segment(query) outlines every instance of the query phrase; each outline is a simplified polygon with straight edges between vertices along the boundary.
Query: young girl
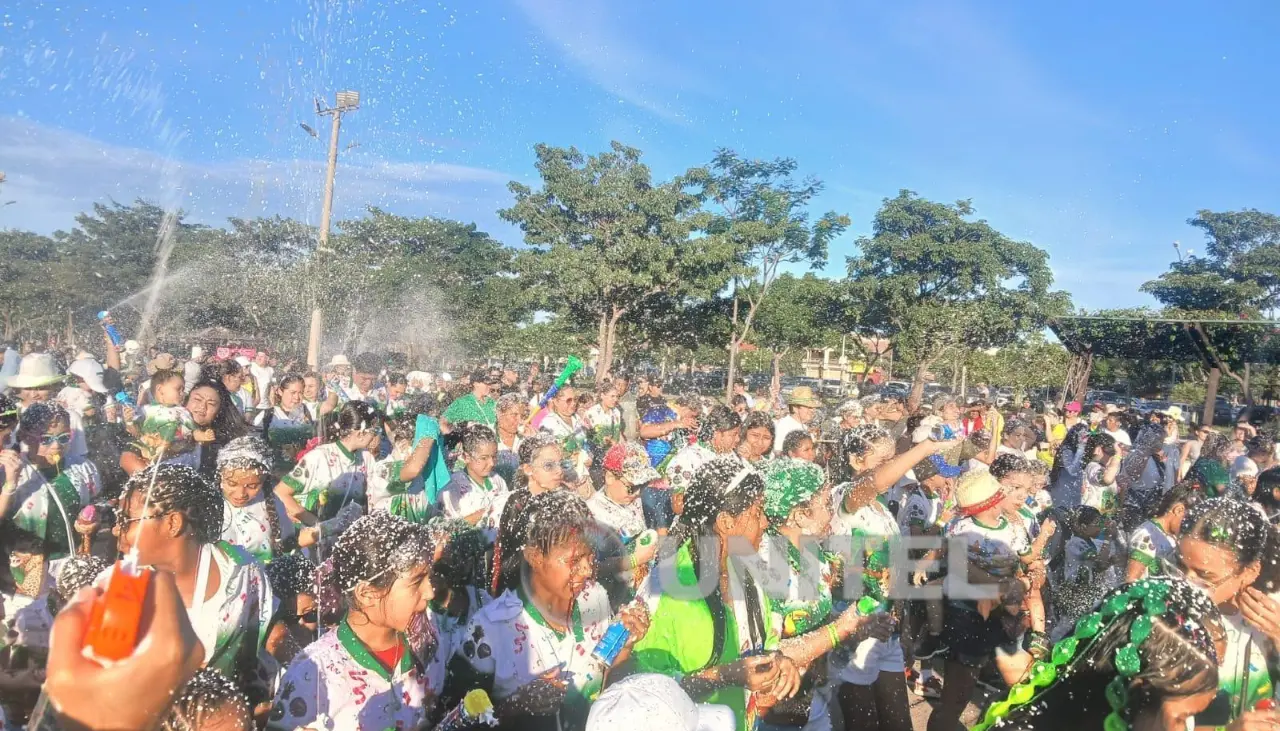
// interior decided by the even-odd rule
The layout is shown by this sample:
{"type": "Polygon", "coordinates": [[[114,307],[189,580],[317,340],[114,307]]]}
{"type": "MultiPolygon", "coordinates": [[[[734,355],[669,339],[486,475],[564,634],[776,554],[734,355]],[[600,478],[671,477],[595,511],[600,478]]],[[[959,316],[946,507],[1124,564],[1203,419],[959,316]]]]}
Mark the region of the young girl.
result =
{"type": "Polygon", "coordinates": [[[271,458],[266,443],[254,435],[235,438],[220,450],[217,458],[218,476],[224,500],[221,540],[242,548],[263,564],[300,547],[310,547],[318,538],[318,527],[306,527],[296,530],[278,496],[263,489],[270,473],[271,458]]]}
{"type": "Polygon", "coordinates": [[[464,427],[461,437],[461,455],[465,468],[455,473],[440,494],[439,498],[444,517],[449,519],[460,518],[480,528],[490,542],[496,537],[499,515],[494,514],[492,507],[505,500],[508,489],[502,477],[494,473],[497,457],[497,440],[493,431],[483,425],[472,423],[464,427]]]}
{"type": "Polygon", "coordinates": [[[401,373],[389,373],[386,378],[386,402],[383,410],[387,417],[394,418],[405,412],[407,408],[405,397],[408,385],[405,375],[401,373]]]}
{"type": "MultiPolygon", "coordinates": [[[[883,495],[917,463],[953,446],[956,442],[923,440],[900,455],[894,456],[895,443],[890,434],[881,427],[867,424],[850,429],[844,436],[842,450],[853,474],[853,481],[835,487],[836,512],[833,522],[833,551],[851,554],[854,547],[859,548],[855,560],[863,565],[863,590],[878,603],[878,612],[892,611],[890,545],[900,537],[898,523],[885,504],[883,495]]],[[[873,637],[861,641],[839,673],[838,700],[847,723],[887,731],[906,731],[911,723],[903,676],[905,660],[899,639],[884,640],[873,637]]]]}
{"type": "Polygon", "coordinates": [[[812,462],[815,458],[815,447],[813,439],[809,434],[803,431],[793,431],[784,437],[781,454],[786,457],[812,462]]]}
{"type": "Polygon", "coordinates": [[[432,438],[423,438],[414,446],[416,414],[406,412],[385,422],[393,447],[388,456],[376,462],[369,474],[368,499],[370,511],[384,510],[416,523],[425,523],[433,515],[435,507],[428,494],[423,475],[427,468],[436,440],[432,438]]]}
{"type": "Polygon", "coordinates": [[[309,372],[303,375],[303,405],[312,421],[318,424],[322,418],[338,407],[339,399],[339,394],[337,390],[325,390],[321,376],[315,372],[309,372]]]}
{"type": "Polygon", "coordinates": [[[18,644],[30,648],[46,649],[51,618],[48,612],[46,598],[61,563],[76,553],[74,523],[81,508],[90,504],[100,491],[99,475],[93,463],[86,461],[73,465],[64,465],[62,457],[71,439],[69,415],[53,401],[32,403],[22,414],[16,434],[19,451],[7,449],[0,453],[5,479],[0,495],[0,515],[10,516],[4,538],[14,587],[4,592],[4,622],[8,630],[18,632],[18,644]]]}
{"type": "Polygon", "coordinates": [[[274,405],[270,409],[260,412],[255,424],[271,447],[275,450],[281,472],[288,472],[297,461],[297,455],[317,432],[317,423],[303,402],[303,378],[296,375],[290,375],[283,378],[273,392],[274,405]]]}
{"type": "Polygon", "coordinates": [[[120,512],[114,529],[121,554],[137,548],[139,564],[173,573],[192,626],[205,649],[205,664],[224,673],[248,692],[253,703],[267,698],[267,678],[274,674],[276,664],[264,647],[274,608],[274,599],[260,564],[242,549],[219,540],[224,510],[224,495],[195,471],[180,465],[162,464],[139,471],[126,484],[120,499],[120,512]]]}
{"type": "Polygon", "coordinates": [[[161,729],[167,731],[254,731],[255,727],[247,698],[234,682],[215,670],[202,668],[177,692],[161,729]]]}
{"type": "MultiPolygon", "coordinates": [[[[599,692],[603,678],[591,664],[590,655],[608,627],[614,620],[605,591],[594,580],[596,573],[594,553],[586,537],[592,520],[584,502],[572,493],[557,491],[534,496],[520,516],[501,527],[508,545],[516,546],[513,563],[516,567],[501,594],[473,617],[463,653],[488,685],[502,729],[564,729],[585,721],[585,708],[576,704],[578,694],[587,697],[599,692]],[[566,694],[568,682],[576,683],[574,694],[566,694]]],[[[645,635],[649,620],[643,608],[624,609],[619,618],[631,632],[618,662],[625,661],[631,647],[645,635]]]]}
{"type": "Polygon", "coordinates": [[[360,401],[350,401],[338,412],[331,436],[333,440],[307,452],[292,471],[275,487],[275,494],[281,499],[291,519],[308,526],[314,526],[319,520],[335,517],[340,509],[363,497],[368,470],[365,450],[376,449],[382,434],[381,417],[372,406],[360,401]]]}
{"type": "Polygon", "coordinates": [[[701,467],[687,491],[684,511],[664,543],[658,571],[653,572],[643,592],[652,615],[651,630],[636,648],[635,661],[638,671],[675,677],[695,701],[728,705],[733,709],[739,731],[751,731],[764,708],[793,695],[800,681],[795,663],[777,650],[783,619],[753,575],[738,561],[730,561],[730,545],[759,550],[766,529],[765,484],[760,474],[737,459],[720,457],[701,467]]]}
{"type": "Polygon", "coordinates": [[[1117,513],[1119,505],[1119,495],[1117,491],[1116,480],[1121,462],[1121,456],[1112,437],[1100,432],[1089,436],[1085,443],[1083,481],[1080,505],[1094,508],[1109,518],[1117,513]]]}
{"type": "Polygon", "coordinates": [[[336,630],[328,632],[296,656],[284,676],[269,717],[268,728],[289,731],[304,727],[350,729],[419,728],[441,689],[429,687],[421,661],[414,654],[405,633],[434,596],[430,579],[432,552],[427,528],[382,511],[359,518],[336,544],[332,556],[333,578],[349,609],[336,630]]]}

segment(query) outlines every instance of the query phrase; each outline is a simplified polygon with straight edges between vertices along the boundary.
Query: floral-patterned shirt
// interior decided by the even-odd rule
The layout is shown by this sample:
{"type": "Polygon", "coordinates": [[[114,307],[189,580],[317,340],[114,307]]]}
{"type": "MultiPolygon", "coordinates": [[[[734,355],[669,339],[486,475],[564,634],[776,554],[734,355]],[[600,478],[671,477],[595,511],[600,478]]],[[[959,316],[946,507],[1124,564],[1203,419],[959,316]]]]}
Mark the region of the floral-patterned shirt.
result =
{"type": "Polygon", "coordinates": [[[328,632],[294,658],[284,676],[268,719],[267,729],[290,731],[300,728],[352,731],[383,731],[387,729],[416,729],[423,723],[440,690],[429,686],[423,666],[411,650],[408,638],[401,637],[402,653],[395,669],[387,669],[359,639],[344,620],[335,631],[328,632]]]}
{"type": "Polygon", "coordinates": [[[1139,562],[1146,568],[1146,575],[1162,573],[1161,560],[1171,557],[1177,551],[1177,543],[1163,529],[1160,525],[1149,519],[1133,531],[1130,538],[1130,560],[1139,562]]]}
{"type": "Polygon", "coordinates": [[[701,443],[695,443],[681,448],[672,459],[666,463],[664,475],[670,487],[673,491],[681,493],[687,490],[699,468],[717,457],[713,450],[701,443]]]}
{"type": "Polygon", "coordinates": [[[878,497],[849,515],[844,509],[845,495],[858,483],[844,483],[833,490],[836,507],[836,514],[833,519],[833,535],[853,537],[855,550],[861,550],[860,560],[863,565],[863,588],[865,593],[878,601],[880,605],[878,611],[888,611],[892,604],[889,594],[891,583],[891,544],[900,538],[901,532],[897,521],[878,497]]]}
{"type": "Polygon", "coordinates": [[[273,494],[268,495],[264,492],[255,497],[247,506],[237,507],[224,500],[223,523],[221,538],[228,543],[242,548],[259,561],[265,563],[276,557],[279,543],[296,535],[296,530],[288,517],[282,502],[273,494]]]}

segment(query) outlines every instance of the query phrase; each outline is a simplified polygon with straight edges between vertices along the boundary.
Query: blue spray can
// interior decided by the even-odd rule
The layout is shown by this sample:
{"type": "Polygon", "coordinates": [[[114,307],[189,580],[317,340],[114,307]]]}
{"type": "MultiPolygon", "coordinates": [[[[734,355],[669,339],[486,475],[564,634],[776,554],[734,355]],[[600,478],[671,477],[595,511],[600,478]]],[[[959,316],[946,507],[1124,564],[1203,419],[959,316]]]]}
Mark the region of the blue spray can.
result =
{"type": "Polygon", "coordinates": [[[611,667],[624,647],[629,637],[629,631],[622,622],[616,622],[609,626],[592,652],[592,658],[607,667],[611,667]]]}
{"type": "Polygon", "coordinates": [[[105,322],[110,315],[109,311],[100,311],[97,315],[98,319],[106,324],[104,326],[109,337],[116,348],[123,348],[125,340],[113,324],[105,322]]]}

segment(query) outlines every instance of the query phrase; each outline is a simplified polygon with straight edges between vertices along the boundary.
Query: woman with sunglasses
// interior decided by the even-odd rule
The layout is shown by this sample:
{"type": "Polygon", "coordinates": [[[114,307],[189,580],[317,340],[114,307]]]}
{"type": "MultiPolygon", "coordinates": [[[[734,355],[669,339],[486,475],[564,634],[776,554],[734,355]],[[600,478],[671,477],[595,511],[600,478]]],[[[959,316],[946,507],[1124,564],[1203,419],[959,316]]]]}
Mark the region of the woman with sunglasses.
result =
{"type": "Polygon", "coordinates": [[[1199,728],[1225,727],[1231,731],[1241,731],[1250,728],[1244,715],[1272,696],[1275,679],[1272,674],[1280,641],[1280,604],[1254,586],[1264,568],[1274,567],[1279,547],[1274,530],[1260,513],[1247,503],[1230,498],[1218,497],[1203,500],[1186,511],[1178,541],[1178,552],[1169,572],[1180,575],[1209,596],[1218,608],[1226,634],[1226,649],[1219,655],[1218,692],[1208,709],[1196,714],[1195,725],[1199,728]]]}
{"type": "Polygon", "coordinates": [[[339,411],[331,432],[332,440],[313,449],[302,456],[298,463],[275,487],[275,494],[282,500],[291,520],[313,527],[320,521],[334,517],[346,506],[364,495],[370,461],[365,451],[378,449],[383,432],[381,414],[372,406],[362,401],[349,401],[339,411]]]}
{"type": "Polygon", "coordinates": [[[224,499],[224,511],[221,534],[222,540],[240,547],[265,564],[300,547],[309,547],[318,540],[318,528],[305,527],[298,531],[289,519],[282,502],[275,494],[266,492],[264,488],[269,477],[272,458],[266,443],[256,436],[245,436],[233,440],[220,450],[217,461],[219,482],[224,499]]]}
{"type": "MultiPolygon", "coordinates": [[[[500,595],[475,614],[462,650],[493,699],[500,729],[527,731],[561,731],[582,726],[586,718],[587,699],[599,692],[605,678],[590,656],[614,618],[605,590],[596,581],[595,553],[588,539],[592,520],[584,500],[563,490],[539,494],[530,500],[527,509],[502,526],[508,544],[519,547],[510,557],[511,571],[500,595]]],[[[618,618],[631,632],[618,660],[624,662],[631,648],[647,632],[648,616],[643,607],[623,610],[618,618]]]]}
{"type": "Polygon", "coordinates": [[[563,454],[558,438],[548,433],[539,431],[524,440],[519,448],[520,466],[516,475],[515,490],[496,498],[490,511],[499,517],[496,529],[490,589],[494,595],[498,594],[502,585],[509,579],[502,574],[515,568],[516,553],[520,550],[514,534],[503,529],[504,525],[514,520],[526,510],[532,498],[538,495],[559,490],[564,486],[563,454]]]}
{"type": "Polygon", "coordinates": [[[139,564],[173,574],[190,623],[205,650],[204,665],[218,670],[245,689],[254,705],[269,698],[268,678],[275,674],[276,663],[264,646],[276,603],[262,568],[244,549],[219,540],[225,500],[220,490],[191,468],[173,464],[160,464],[135,473],[126,484],[120,498],[120,517],[114,529],[120,554],[136,550],[139,564]]]}
{"type": "Polygon", "coordinates": [[[91,461],[84,461],[74,465],[63,465],[63,457],[71,439],[70,422],[67,412],[54,402],[36,402],[23,411],[16,435],[18,450],[7,449],[0,453],[0,463],[4,472],[4,484],[0,491],[0,515],[9,519],[2,543],[8,553],[14,588],[4,593],[4,622],[8,629],[18,633],[18,644],[34,649],[46,649],[51,618],[45,600],[61,563],[76,552],[74,522],[81,508],[90,504],[100,491],[99,473],[91,461]]]}

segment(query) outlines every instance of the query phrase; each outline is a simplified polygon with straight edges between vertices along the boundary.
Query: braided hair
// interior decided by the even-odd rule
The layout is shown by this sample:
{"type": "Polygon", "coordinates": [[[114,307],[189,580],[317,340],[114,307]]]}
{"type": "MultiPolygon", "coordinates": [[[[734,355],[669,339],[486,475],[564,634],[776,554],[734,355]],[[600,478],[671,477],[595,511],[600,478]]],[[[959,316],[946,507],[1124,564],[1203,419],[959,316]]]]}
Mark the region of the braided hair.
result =
{"type": "MultiPolygon", "coordinates": [[[[683,547],[687,547],[697,583],[701,584],[702,561],[700,555],[700,539],[713,538],[716,519],[722,513],[736,518],[756,506],[762,505],[765,497],[765,481],[758,472],[732,457],[718,457],[706,463],[697,470],[685,494],[685,509],[671,529],[667,540],[663,542],[663,557],[670,559],[683,547]]],[[[713,641],[711,654],[702,669],[714,666],[722,655],[726,639],[726,620],[725,597],[721,596],[720,581],[715,581],[715,590],[704,599],[713,619],[713,641]]],[[[764,615],[753,580],[747,573],[743,579],[749,626],[763,627],[764,615]]]]}
{"type": "Polygon", "coordinates": [[[234,728],[252,728],[253,724],[248,697],[239,689],[236,683],[212,668],[205,668],[198,671],[175,695],[162,726],[162,731],[196,731],[213,726],[215,717],[218,721],[235,720],[234,728]]]}
{"type": "MultiPolygon", "coordinates": [[[[1119,712],[1127,715],[1130,729],[1135,719],[1144,713],[1159,712],[1166,699],[1186,697],[1212,691],[1218,687],[1218,661],[1214,640],[1223,634],[1219,612],[1206,595],[1181,580],[1157,577],[1139,582],[1149,589],[1165,585],[1164,606],[1131,601],[1125,609],[1104,622],[1095,636],[1078,640],[1076,654],[1056,674],[1056,680],[1037,690],[1030,701],[1013,706],[998,722],[1000,729],[1064,731],[1101,728],[1112,710],[1104,690],[1120,674],[1116,660],[1119,649],[1129,644],[1134,627],[1150,618],[1150,634],[1136,646],[1139,668],[1126,678],[1126,702],[1119,712]]],[[[1128,586],[1111,591],[1101,606],[1132,589],[1128,586]]],[[[982,723],[977,728],[988,728],[990,723],[982,723]]]]}
{"type": "MultiPolygon", "coordinates": [[[[560,440],[548,432],[539,431],[522,441],[518,450],[519,465],[523,466],[532,464],[534,457],[541,451],[549,447],[560,447],[560,440]]],[[[517,470],[515,478],[517,488],[528,488],[528,478],[522,470],[517,470]]]]}
{"type": "Polygon", "coordinates": [[[120,499],[121,505],[128,505],[135,493],[145,496],[155,514],[162,515],[173,513],[181,515],[184,520],[183,533],[189,531],[194,540],[201,544],[215,543],[221,537],[224,499],[220,489],[195,470],[185,465],[162,463],[138,471],[126,482],[120,499]]]}

